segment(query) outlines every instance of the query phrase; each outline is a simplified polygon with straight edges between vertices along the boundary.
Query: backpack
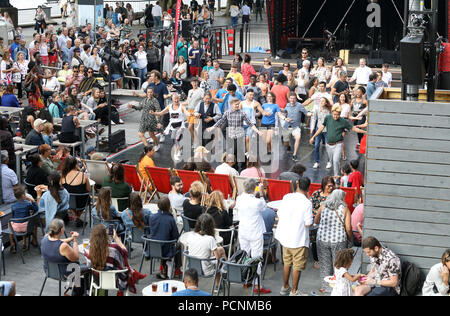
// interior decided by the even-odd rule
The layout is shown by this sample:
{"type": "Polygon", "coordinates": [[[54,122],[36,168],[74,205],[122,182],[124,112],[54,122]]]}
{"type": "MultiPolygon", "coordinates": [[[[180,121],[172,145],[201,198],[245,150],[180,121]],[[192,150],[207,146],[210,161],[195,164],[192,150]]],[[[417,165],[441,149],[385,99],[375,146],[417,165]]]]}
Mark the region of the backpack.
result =
{"type": "Polygon", "coordinates": [[[257,271],[258,266],[260,262],[260,258],[253,258],[249,257],[245,250],[239,250],[238,251],[234,253],[232,257],[230,258],[230,262],[238,264],[243,264],[250,265],[250,266],[243,269],[241,274],[241,278],[242,282],[248,283],[252,283],[253,279],[256,277],[257,271]]]}
{"type": "Polygon", "coordinates": [[[420,271],[417,266],[412,263],[403,260],[402,265],[401,289],[400,296],[414,296],[421,287],[421,282],[420,271]]]}

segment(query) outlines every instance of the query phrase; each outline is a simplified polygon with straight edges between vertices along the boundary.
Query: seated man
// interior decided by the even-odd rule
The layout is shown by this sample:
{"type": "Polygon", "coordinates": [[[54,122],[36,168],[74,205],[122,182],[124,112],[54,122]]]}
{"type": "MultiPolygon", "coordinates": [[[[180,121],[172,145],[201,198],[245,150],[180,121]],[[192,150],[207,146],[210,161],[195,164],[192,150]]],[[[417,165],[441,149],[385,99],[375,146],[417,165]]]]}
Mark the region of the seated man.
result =
{"type": "Polygon", "coordinates": [[[355,296],[396,296],[400,294],[401,268],[401,262],[398,256],[389,249],[385,247],[381,246],[380,242],[375,237],[369,236],[363,240],[362,247],[367,256],[369,256],[372,267],[364,282],[360,281],[361,285],[357,286],[355,290],[355,296]]]}
{"type": "Polygon", "coordinates": [[[183,183],[182,181],[179,177],[175,176],[170,178],[170,183],[173,189],[169,192],[168,196],[172,208],[177,211],[181,212],[183,209],[183,204],[186,199],[187,199],[183,194],[183,183]]]}
{"type": "Polygon", "coordinates": [[[186,289],[184,290],[178,291],[172,294],[172,296],[211,296],[210,294],[201,290],[199,290],[198,285],[198,274],[196,270],[192,268],[189,268],[185,273],[184,277],[184,281],[186,289]]]}
{"type": "Polygon", "coordinates": [[[44,128],[44,124],[46,123],[46,120],[39,119],[35,119],[34,124],[33,123],[34,129],[29,132],[25,140],[25,144],[28,145],[34,145],[39,146],[45,144],[45,142],[42,135],[42,132],[44,128]]]}
{"type": "Polygon", "coordinates": [[[1,175],[2,189],[3,203],[11,203],[16,201],[13,189],[18,185],[18,179],[16,173],[8,167],[9,160],[8,156],[8,152],[2,149],[1,154],[1,175]]]}

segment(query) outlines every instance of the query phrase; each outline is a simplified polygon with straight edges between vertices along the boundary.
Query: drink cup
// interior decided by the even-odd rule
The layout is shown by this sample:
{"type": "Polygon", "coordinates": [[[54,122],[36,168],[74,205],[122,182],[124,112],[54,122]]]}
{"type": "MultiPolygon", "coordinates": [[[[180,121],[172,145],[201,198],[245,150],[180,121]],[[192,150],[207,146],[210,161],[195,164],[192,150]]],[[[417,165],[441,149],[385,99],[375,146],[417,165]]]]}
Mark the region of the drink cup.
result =
{"type": "Polygon", "coordinates": [[[172,286],[172,293],[178,292],[177,291],[177,286],[172,286]]]}
{"type": "Polygon", "coordinates": [[[152,291],[155,292],[157,291],[158,284],[156,283],[152,283],[152,291]]]}
{"type": "Polygon", "coordinates": [[[89,243],[89,239],[83,239],[83,248],[86,249],[88,247],[89,243]]]}

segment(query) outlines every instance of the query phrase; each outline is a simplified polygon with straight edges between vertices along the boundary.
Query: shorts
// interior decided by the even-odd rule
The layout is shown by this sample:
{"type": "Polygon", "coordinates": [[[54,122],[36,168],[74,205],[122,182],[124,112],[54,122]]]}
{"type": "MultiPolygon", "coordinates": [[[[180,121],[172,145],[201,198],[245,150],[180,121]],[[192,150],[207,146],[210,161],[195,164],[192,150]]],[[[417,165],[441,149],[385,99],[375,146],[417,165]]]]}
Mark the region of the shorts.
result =
{"type": "Polygon", "coordinates": [[[309,250],[307,247],[293,248],[289,248],[283,247],[283,257],[284,265],[287,266],[293,266],[293,269],[297,271],[304,271],[308,260],[309,250]]]}
{"type": "Polygon", "coordinates": [[[244,125],[243,127],[245,132],[245,135],[248,137],[252,137],[254,133],[253,129],[249,126],[248,125],[244,125]]]}
{"type": "Polygon", "coordinates": [[[111,80],[113,81],[117,81],[121,79],[122,77],[122,75],[120,74],[111,74],[111,80]]]}
{"type": "Polygon", "coordinates": [[[296,136],[302,137],[301,136],[301,129],[298,127],[294,128],[283,128],[282,130],[282,134],[283,140],[284,142],[288,142],[290,141],[290,137],[291,135],[295,137],[296,136]]]}
{"type": "MultiPolygon", "coordinates": [[[[191,116],[187,118],[187,123],[191,124],[195,124],[196,122],[196,118],[195,116],[191,116]]],[[[187,110],[189,113],[194,114],[195,111],[193,110],[187,110]]]]}
{"type": "Polygon", "coordinates": [[[261,128],[271,129],[275,128],[275,124],[261,124],[261,128]]]}

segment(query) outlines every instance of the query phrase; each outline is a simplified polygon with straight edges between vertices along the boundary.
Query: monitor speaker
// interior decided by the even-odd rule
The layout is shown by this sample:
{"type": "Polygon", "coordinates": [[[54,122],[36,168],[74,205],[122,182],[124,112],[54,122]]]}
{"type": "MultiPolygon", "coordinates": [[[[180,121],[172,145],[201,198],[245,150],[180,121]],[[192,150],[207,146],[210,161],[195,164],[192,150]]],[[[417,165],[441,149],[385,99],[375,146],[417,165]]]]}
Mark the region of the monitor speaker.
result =
{"type": "Polygon", "coordinates": [[[125,130],[118,130],[111,134],[109,138],[108,143],[109,151],[113,153],[117,152],[118,151],[126,145],[125,134],[125,130]]]}
{"type": "Polygon", "coordinates": [[[425,75],[424,47],[424,37],[422,36],[411,37],[407,36],[400,41],[400,45],[402,76],[402,82],[406,84],[415,85],[422,85],[424,81],[425,75]]]}

